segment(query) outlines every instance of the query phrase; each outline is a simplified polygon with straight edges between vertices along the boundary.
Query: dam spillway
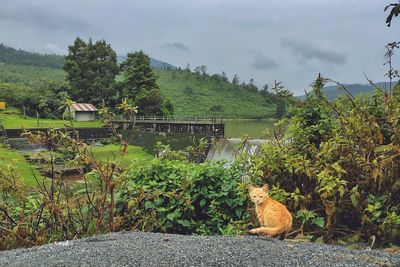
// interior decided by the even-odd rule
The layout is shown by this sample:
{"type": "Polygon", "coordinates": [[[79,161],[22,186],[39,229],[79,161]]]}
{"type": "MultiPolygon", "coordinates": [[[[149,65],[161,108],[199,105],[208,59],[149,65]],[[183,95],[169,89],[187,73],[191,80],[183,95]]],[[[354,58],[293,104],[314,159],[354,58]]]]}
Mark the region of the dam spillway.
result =
{"type": "Polygon", "coordinates": [[[256,155],[261,145],[267,142],[267,140],[259,139],[250,139],[246,141],[244,145],[241,145],[243,141],[239,138],[218,138],[212,143],[209,151],[207,154],[206,160],[216,161],[223,160],[230,162],[234,161],[240,153],[246,152],[250,155],[256,155]]]}

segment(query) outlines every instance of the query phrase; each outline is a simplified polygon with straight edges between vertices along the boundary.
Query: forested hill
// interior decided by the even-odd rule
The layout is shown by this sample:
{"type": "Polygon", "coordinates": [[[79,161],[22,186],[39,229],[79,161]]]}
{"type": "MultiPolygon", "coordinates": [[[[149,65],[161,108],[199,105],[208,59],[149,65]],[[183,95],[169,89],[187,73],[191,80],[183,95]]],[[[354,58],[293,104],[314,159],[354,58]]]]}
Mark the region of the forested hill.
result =
{"type": "Polygon", "coordinates": [[[0,45],[0,62],[4,63],[13,64],[34,65],[32,66],[44,67],[57,68],[62,69],[64,62],[64,56],[57,55],[53,54],[42,54],[24,51],[15,49],[7,46],[2,43],[0,45]]]}

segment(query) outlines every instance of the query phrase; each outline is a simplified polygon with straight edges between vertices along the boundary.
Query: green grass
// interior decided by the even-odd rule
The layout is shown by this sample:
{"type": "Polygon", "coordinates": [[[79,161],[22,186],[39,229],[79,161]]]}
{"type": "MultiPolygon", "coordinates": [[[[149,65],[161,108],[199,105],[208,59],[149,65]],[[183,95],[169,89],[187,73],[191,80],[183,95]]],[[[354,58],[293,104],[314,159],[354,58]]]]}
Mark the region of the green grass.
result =
{"type": "Polygon", "coordinates": [[[189,73],[185,71],[171,70],[154,70],[159,77],[157,82],[163,94],[167,96],[173,104],[174,110],[176,116],[222,116],[225,118],[269,118],[273,116],[276,108],[275,104],[267,104],[261,95],[251,92],[239,87],[236,87],[230,83],[221,81],[217,82],[211,79],[207,76],[199,79],[194,73],[189,73]],[[215,113],[209,110],[215,105],[221,105],[224,111],[215,113]]]}
{"type": "Polygon", "coordinates": [[[35,174],[39,181],[43,178],[36,169],[27,162],[24,157],[23,154],[18,151],[5,148],[0,146],[0,160],[3,164],[7,164],[15,169],[16,173],[20,176],[25,183],[30,186],[37,186],[37,183],[34,177],[35,174]],[[32,169],[34,173],[32,173],[32,169]]]}
{"type": "MultiPolygon", "coordinates": [[[[139,165],[143,165],[153,159],[153,156],[144,151],[145,150],[141,147],[129,145],[127,154],[122,157],[121,164],[122,168],[127,168],[132,162],[136,162],[139,165]]],[[[92,146],[93,155],[96,159],[104,161],[110,160],[111,161],[117,159],[121,159],[120,146],[116,145],[107,145],[103,146],[92,146]]]]}
{"type": "MultiPolygon", "coordinates": [[[[63,128],[67,125],[70,125],[70,122],[66,120],[39,119],[39,124],[37,118],[28,117],[24,118],[17,109],[13,108],[8,108],[5,110],[0,112],[0,123],[6,128],[23,128],[21,127],[28,128],[63,128]]],[[[100,121],[83,121],[81,122],[73,122],[73,126],[77,128],[101,127],[104,124],[100,121]]]]}

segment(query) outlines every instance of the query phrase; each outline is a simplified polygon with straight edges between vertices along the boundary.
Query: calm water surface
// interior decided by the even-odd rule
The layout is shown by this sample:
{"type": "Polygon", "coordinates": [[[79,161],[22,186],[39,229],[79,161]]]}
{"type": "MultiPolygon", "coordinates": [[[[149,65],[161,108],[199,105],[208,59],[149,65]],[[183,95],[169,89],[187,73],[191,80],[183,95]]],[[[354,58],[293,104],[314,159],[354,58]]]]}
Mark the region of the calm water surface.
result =
{"type": "Polygon", "coordinates": [[[270,120],[222,120],[225,125],[225,137],[229,138],[230,137],[240,137],[246,134],[247,135],[252,138],[263,138],[263,133],[267,128],[272,133],[274,122],[270,120]]]}

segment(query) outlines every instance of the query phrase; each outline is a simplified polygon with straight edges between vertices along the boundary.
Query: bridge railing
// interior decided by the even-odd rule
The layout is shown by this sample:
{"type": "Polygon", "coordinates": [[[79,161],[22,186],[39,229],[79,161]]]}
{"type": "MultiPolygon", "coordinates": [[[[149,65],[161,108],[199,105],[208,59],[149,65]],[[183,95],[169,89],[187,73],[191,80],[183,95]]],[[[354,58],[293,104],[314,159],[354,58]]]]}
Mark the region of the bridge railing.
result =
{"type": "MultiPolygon", "coordinates": [[[[135,116],[135,121],[138,122],[171,122],[192,123],[205,123],[222,124],[222,117],[202,117],[198,116],[190,117],[180,117],[160,116],[135,116]]],[[[111,117],[111,121],[129,121],[122,115],[118,116],[111,117]]]]}

